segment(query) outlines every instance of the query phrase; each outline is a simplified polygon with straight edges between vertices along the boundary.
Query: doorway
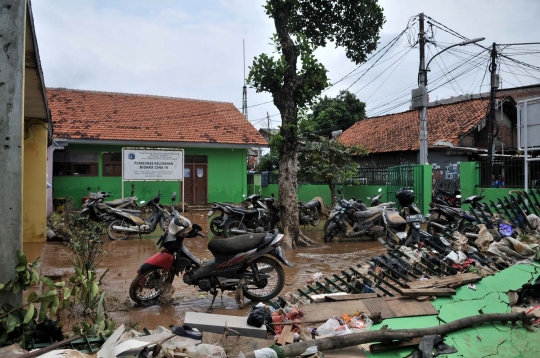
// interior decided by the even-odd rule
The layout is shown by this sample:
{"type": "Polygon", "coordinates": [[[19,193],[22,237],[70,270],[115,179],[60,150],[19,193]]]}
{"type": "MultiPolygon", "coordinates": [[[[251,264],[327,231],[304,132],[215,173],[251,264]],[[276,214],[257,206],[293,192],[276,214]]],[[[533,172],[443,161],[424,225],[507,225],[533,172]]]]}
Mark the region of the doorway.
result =
{"type": "Polygon", "coordinates": [[[204,205],[208,203],[208,171],[207,156],[186,155],[185,157],[184,170],[184,191],[185,199],[182,197],[183,201],[190,205],[204,205]]]}

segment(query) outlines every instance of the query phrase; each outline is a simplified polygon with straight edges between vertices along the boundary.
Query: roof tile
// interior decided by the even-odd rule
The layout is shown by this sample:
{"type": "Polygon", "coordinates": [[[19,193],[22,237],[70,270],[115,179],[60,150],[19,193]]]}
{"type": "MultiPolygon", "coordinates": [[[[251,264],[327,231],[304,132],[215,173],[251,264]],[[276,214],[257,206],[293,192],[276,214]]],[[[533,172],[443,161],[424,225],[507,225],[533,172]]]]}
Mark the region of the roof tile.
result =
{"type": "Polygon", "coordinates": [[[255,145],[267,145],[268,143],[249,121],[244,117],[232,103],[132,94],[89,91],[53,88],[47,88],[47,95],[56,138],[114,140],[179,142],[194,143],[209,143],[255,145]]]}
{"type": "MultiPolygon", "coordinates": [[[[379,117],[370,118],[357,122],[343,133],[338,139],[346,145],[361,145],[372,153],[419,150],[419,120],[418,109],[379,117]]],[[[460,139],[464,136],[486,116],[488,99],[475,99],[450,104],[428,107],[427,112],[428,146],[434,145],[438,140],[450,142],[454,145],[458,145],[460,139]]]]}

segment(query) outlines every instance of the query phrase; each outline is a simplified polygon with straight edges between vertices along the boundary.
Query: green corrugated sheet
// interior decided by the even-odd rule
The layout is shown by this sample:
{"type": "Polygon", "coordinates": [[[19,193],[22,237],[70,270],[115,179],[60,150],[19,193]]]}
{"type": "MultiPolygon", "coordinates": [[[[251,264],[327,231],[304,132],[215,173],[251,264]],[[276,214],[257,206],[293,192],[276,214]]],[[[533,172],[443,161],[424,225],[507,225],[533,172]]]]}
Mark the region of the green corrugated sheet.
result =
{"type": "MultiPolygon", "coordinates": [[[[506,313],[512,311],[508,305],[509,300],[505,292],[517,290],[525,284],[533,281],[540,275],[540,266],[533,264],[529,265],[521,264],[506,269],[477,283],[475,291],[465,286],[458,288],[455,296],[440,298],[432,302],[435,308],[439,310],[439,316],[408,317],[404,318],[385,319],[381,324],[372,326],[371,330],[377,330],[387,324],[389,329],[406,329],[430,327],[482,313],[506,313]]],[[[475,327],[469,328],[447,335],[444,342],[457,348],[458,352],[447,356],[474,358],[492,357],[511,358],[520,357],[527,358],[540,357],[540,334],[527,331],[519,324],[513,328],[511,324],[503,325],[499,323],[488,323],[475,327]]],[[[369,357],[385,358],[396,357],[407,357],[413,349],[403,349],[375,354],[367,353],[369,357]]]]}

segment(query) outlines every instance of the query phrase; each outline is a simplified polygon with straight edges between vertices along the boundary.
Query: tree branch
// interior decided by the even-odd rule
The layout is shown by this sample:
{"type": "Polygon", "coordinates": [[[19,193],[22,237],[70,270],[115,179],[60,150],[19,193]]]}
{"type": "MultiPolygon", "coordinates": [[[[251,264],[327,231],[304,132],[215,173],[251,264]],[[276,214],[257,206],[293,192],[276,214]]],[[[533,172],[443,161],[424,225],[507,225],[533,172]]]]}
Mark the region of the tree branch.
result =
{"type": "MultiPolygon", "coordinates": [[[[521,321],[527,326],[531,320],[535,318],[534,315],[528,315],[523,312],[518,313],[499,313],[478,315],[464,318],[445,324],[433,327],[416,329],[386,330],[369,331],[306,341],[283,346],[284,357],[296,357],[312,346],[317,346],[319,351],[332,350],[366,343],[397,340],[404,340],[427,335],[444,335],[465,328],[483,323],[499,321],[503,323],[521,321]]],[[[245,355],[246,358],[255,358],[254,351],[245,355]]]]}

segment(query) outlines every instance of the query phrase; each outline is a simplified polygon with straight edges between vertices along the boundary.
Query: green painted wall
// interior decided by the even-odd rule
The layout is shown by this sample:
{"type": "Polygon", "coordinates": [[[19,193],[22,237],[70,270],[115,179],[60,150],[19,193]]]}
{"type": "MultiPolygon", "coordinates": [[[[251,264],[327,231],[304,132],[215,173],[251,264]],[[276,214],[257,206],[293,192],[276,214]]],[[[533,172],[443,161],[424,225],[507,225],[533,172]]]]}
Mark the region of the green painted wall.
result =
{"type": "MultiPolygon", "coordinates": [[[[328,208],[331,206],[331,199],[330,190],[327,185],[302,185],[299,190],[298,200],[303,201],[308,201],[318,196],[322,198],[328,208]]],[[[344,198],[349,199],[353,197],[356,199],[360,199],[367,203],[371,202],[366,198],[375,196],[379,188],[383,189],[382,193],[385,194],[385,186],[366,186],[355,185],[351,186],[343,186],[344,198]]],[[[271,184],[266,187],[262,187],[262,196],[269,196],[273,193],[278,198],[278,184],[271,184]]],[[[383,202],[387,197],[383,194],[383,202]]]]}
{"type": "MultiPolygon", "coordinates": [[[[208,202],[218,201],[223,202],[241,202],[247,193],[246,150],[236,148],[230,149],[185,148],[185,155],[208,155],[208,202]]],[[[94,177],[82,176],[54,176],[53,181],[53,198],[73,197],[78,206],[82,204],[82,199],[87,193],[86,187],[90,186],[93,192],[99,190],[111,191],[115,198],[120,198],[122,194],[122,182],[121,177],[102,177],[102,153],[111,152],[121,152],[122,146],[86,145],[69,144],[67,151],[78,152],[98,152],[99,167],[99,175],[94,177]]],[[[135,186],[135,195],[141,200],[147,201],[154,197],[160,189],[163,196],[162,203],[166,204],[170,203],[170,196],[175,190],[180,195],[181,188],[179,182],[133,182],[135,186]]],[[[124,182],[124,195],[129,196],[131,192],[131,182],[124,182]]]]}
{"type": "MultiPolygon", "coordinates": [[[[489,203],[490,199],[496,203],[498,199],[508,195],[510,191],[518,191],[524,189],[508,188],[486,188],[482,193],[482,188],[479,187],[480,179],[480,175],[479,170],[476,166],[476,162],[462,162],[460,165],[460,182],[462,197],[463,200],[472,195],[480,195],[485,196],[484,202],[489,203]]],[[[469,210],[470,205],[465,204],[462,206],[464,210],[469,210]]]]}

